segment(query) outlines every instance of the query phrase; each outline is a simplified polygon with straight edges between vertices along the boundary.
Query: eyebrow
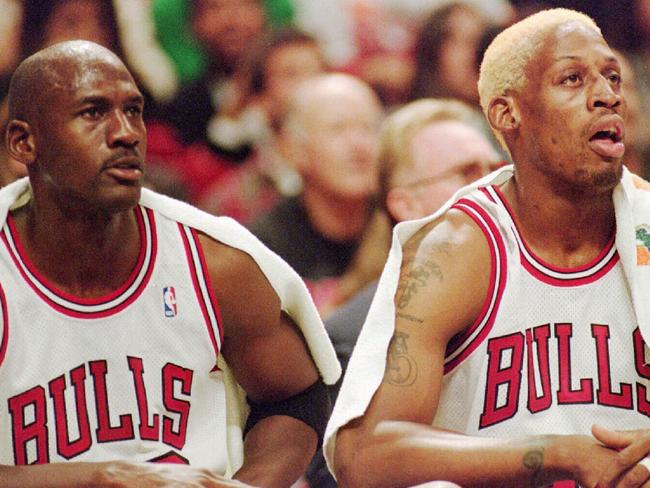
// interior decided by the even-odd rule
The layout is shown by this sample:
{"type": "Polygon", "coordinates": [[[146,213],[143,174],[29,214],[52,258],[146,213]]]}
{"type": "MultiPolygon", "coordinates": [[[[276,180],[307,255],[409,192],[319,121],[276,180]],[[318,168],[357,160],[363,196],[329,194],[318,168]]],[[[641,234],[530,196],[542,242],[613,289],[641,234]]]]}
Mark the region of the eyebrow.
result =
{"type": "MultiPolygon", "coordinates": [[[[93,95],[84,97],[78,101],[79,105],[105,104],[109,101],[108,97],[103,96],[99,95],[93,95]]],[[[134,94],[127,99],[127,103],[133,103],[144,104],[144,97],[139,94],[134,94]]]]}
{"type": "MultiPolygon", "coordinates": [[[[555,61],[570,60],[580,60],[584,59],[580,56],[572,55],[565,55],[555,58],[555,61]]],[[[608,56],[605,60],[609,63],[615,62],[613,63],[621,64],[616,56],[608,56]]]]}

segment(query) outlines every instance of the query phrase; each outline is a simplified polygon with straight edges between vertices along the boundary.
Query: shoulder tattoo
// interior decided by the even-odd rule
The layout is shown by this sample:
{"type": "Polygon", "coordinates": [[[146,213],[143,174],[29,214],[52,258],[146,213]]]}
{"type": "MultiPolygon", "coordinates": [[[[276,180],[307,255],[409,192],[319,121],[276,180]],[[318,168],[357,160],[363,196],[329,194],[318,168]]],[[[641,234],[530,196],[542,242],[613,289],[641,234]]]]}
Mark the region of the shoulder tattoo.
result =
{"type": "MultiPolygon", "coordinates": [[[[398,309],[402,309],[406,307],[417,293],[432,279],[436,279],[441,283],[443,279],[443,275],[440,267],[434,259],[428,257],[424,261],[414,266],[404,275],[400,277],[396,297],[396,305],[398,309]]],[[[432,247],[430,253],[441,253],[448,254],[449,250],[449,245],[445,243],[432,247]]],[[[405,267],[409,267],[415,260],[412,252],[407,252],[404,259],[405,267]]]]}

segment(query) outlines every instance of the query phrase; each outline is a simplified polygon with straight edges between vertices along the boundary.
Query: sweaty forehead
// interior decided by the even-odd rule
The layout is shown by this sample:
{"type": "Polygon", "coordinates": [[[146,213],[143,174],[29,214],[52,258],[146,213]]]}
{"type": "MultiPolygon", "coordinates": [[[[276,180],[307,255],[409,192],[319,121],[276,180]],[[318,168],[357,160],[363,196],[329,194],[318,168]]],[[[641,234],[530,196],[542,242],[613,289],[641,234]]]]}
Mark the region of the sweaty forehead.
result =
{"type": "Polygon", "coordinates": [[[587,63],[616,61],[615,56],[600,33],[589,26],[577,21],[572,21],[560,25],[545,34],[539,48],[526,67],[527,80],[535,85],[541,80],[546,72],[568,60],[587,63]]]}
{"type": "Polygon", "coordinates": [[[76,58],[68,57],[56,60],[44,70],[46,80],[52,89],[70,91],[93,86],[101,82],[120,81],[132,81],[132,78],[122,63],[116,57],[104,55],[96,56],[83,56],[76,58]]]}
{"type": "Polygon", "coordinates": [[[597,58],[615,58],[613,53],[600,33],[588,26],[579,22],[568,22],[557,27],[547,35],[539,57],[547,57],[546,61],[552,63],[565,59],[579,58],[577,59],[593,56],[597,58]]]}

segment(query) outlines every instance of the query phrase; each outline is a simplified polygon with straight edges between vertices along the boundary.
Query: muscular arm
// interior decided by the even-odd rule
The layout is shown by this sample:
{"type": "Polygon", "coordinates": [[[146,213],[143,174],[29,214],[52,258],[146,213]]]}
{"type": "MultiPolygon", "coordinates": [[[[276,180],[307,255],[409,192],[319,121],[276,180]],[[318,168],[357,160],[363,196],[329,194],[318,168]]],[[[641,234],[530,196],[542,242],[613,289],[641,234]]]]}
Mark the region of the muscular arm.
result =
{"type": "MultiPolygon", "coordinates": [[[[290,317],[281,311],[279,298],[255,262],[246,254],[202,236],[202,244],[221,311],[225,334],[223,353],[236,378],[251,400],[257,403],[273,402],[293,396],[319,380],[319,375],[300,333],[290,317]]],[[[252,485],[268,487],[289,486],[304,472],[316,449],[318,439],[315,431],[305,423],[289,416],[275,415],[259,421],[248,433],[245,439],[244,465],[236,474],[236,478],[252,485]]]]}
{"type": "Polygon", "coordinates": [[[433,480],[449,480],[464,486],[534,486],[543,481],[572,477],[581,456],[603,456],[610,451],[596,445],[595,441],[587,436],[539,437],[500,439],[472,437],[431,427],[441,395],[445,351],[450,338],[471,325],[480,312],[489,290],[490,256],[486,238],[468,216],[452,210],[444,219],[425,228],[406,244],[395,303],[396,307],[395,331],[387,356],[384,378],[363,417],[351,422],[338,433],[334,461],[337,476],[342,486],[410,486],[433,480]]]}

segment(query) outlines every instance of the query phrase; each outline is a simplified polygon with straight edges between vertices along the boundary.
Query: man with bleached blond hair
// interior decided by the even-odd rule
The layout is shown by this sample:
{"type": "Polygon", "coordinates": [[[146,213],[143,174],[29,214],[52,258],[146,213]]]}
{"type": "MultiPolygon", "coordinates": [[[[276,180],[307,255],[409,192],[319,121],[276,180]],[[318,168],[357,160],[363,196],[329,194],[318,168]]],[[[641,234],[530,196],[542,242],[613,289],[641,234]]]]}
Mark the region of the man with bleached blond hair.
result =
{"type": "Polygon", "coordinates": [[[325,436],[325,455],[341,486],[407,487],[441,479],[466,487],[576,486],[591,487],[649,487],[650,411],[647,390],[650,374],[645,358],[650,331],[646,270],[636,258],[639,247],[646,247],[650,198],[645,184],[623,167],[626,104],[621,87],[621,65],[592,20],[579,12],[555,8],[528,17],[499,34],[484,55],[479,83],[482,108],[491,126],[515,163],[459,191],[439,212],[429,218],[398,224],[376,295],[354,351],[325,436]]]}

